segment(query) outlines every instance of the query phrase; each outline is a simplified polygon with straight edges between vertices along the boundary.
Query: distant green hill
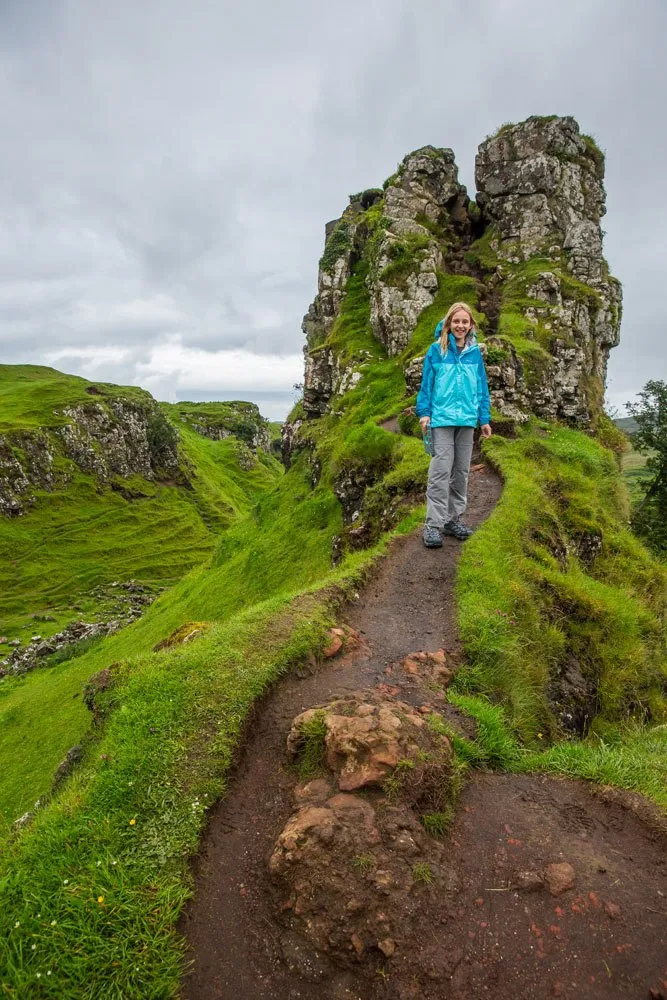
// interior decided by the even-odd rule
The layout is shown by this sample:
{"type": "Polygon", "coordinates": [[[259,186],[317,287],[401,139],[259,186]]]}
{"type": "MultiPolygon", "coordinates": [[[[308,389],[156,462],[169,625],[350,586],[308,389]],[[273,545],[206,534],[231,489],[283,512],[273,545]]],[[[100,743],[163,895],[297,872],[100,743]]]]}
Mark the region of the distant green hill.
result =
{"type": "Polygon", "coordinates": [[[629,434],[634,432],[639,428],[634,417],[623,417],[614,419],[615,425],[621,430],[629,434]]]}
{"type": "Polygon", "coordinates": [[[159,406],[145,390],[94,383],[47,368],[4,365],[0,367],[0,509],[23,511],[19,516],[0,515],[0,635],[24,637],[30,615],[47,613],[56,620],[39,628],[45,634],[58,630],[67,620],[96,612],[97,602],[89,593],[97,585],[134,578],[154,586],[173,583],[212,552],[217,534],[248,509],[280,476],[283,467],[268,453],[269,433],[254,404],[209,403],[205,404],[208,421],[232,422],[229,437],[212,441],[181,419],[179,407],[159,406]],[[254,451],[247,445],[254,437],[263,438],[254,451]]]}

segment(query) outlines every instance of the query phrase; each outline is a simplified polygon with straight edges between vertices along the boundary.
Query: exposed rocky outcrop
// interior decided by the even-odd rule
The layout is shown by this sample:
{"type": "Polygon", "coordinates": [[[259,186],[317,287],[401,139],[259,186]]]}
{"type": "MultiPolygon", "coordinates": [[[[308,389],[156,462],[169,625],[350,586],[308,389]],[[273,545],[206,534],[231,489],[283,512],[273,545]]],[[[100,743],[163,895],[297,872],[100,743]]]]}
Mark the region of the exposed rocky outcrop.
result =
{"type": "MultiPolygon", "coordinates": [[[[523,420],[531,413],[585,427],[594,422],[601,409],[609,350],[618,343],[621,312],[621,291],[603,259],[600,220],[605,211],[604,158],[591,138],[581,135],[575,119],[548,117],[504,127],[480,145],[476,162],[477,204],[471,203],[459,182],[453,151],[427,146],[408,155],[381,191],[375,188],[352,197],[341,218],[328,225],[325,249],[320,265],[317,295],[303,322],[306,346],[303,412],[307,420],[327,413],[332,401],[359,382],[370,355],[336,335],[336,322],[345,309],[351,276],[356,278],[354,309],[368,308],[368,330],[389,356],[399,354],[407,347],[422,312],[435,301],[443,276],[464,274],[473,279],[487,347],[490,389],[495,410],[514,420],[523,420]]],[[[417,391],[422,359],[407,354],[406,373],[407,391],[417,391]]]]}
{"type": "MultiPolygon", "coordinates": [[[[111,634],[137,620],[158,595],[143,585],[132,580],[123,583],[115,582],[110,585],[110,590],[114,590],[116,599],[114,616],[106,619],[99,617],[96,621],[90,622],[79,620],[73,622],[60,631],[46,637],[39,634],[32,635],[29,642],[23,644],[20,639],[9,640],[0,636],[0,648],[8,654],[0,660],[0,676],[25,674],[39,667],[52,665],[54,661],[49,660],[52,654],[66,652],[69,657],[87,648],[87,641],[111,634]]],[[[37,615],[34,619],[44,621],[54,620],[51,615],[37,615]]],[[[102,596],[105,589],[101,587],[92,592],[96,596],[102,596]]]]}
{"type": "Polygon", "coordinates": [[[438,289],[438,273],[445,267],[448,239],[458,226],[460,232],[470,233],[470,222],[467,212],[468,200],[465,187],[458,183],[458,171],[452,149],[438,149],[428,146],[408,155],[387,185],[383,207],[384,226],[379,229],[368,284],[371,302],[370,315],[373,332],[391,356],[398,354],[408,345],[420,313],[433,302],[438,289]]]}
{"type": "Polygon", "coordinates": [[[135,473],[152,480],[158,472],[173,473],[180,472],[177,449],[177,435],[156,404],[143,406],[112,399],[104,404],[97,402],[66,408],[62,411],[68,422],[56,431],[64,443],[65,455],[73,460],[81,470],[95,474],[102,481],[108,481],[114,474],[125,478],[135,473]]]}
{"type": "Polygon", "coordinates": [[[480,145],[476,161],[477,200],[487,219],[496,225],[500,239],[498,252],[509,261],[518,258],[526,260],[551,246],[568,251],[568,269],[583,281],[598,280],[602,277],[602,243],[599,221],[605,213],[604,160],[594,143],[581,135],[576,121],[572,117],[554,118],[533,117],[517,125],[505,126],[480,145]]]}
{"type": "Polygon", "coordinates": [[[610,349],[620,341],[621,291],[618,282],[610,276],[602,254],[601,216],[605,213],[604,158],[593,141],[581,134],[574,118],[532,118],[515,126],[506,126],[480,145],[476,163],[477,199],[492,235],[488,248],[498,256],[492,279],[498,287],[505,287],[507,299],[520,299],[511,311],[522,314],[524,321],[522,335],[540,342],[546,355],[526,386],[530,410],[545,417],[588,426],[600,410],[610,349]]]}
{"type": "Polygon", "coordinates": [[[179,459],[177,432],[162,413],[157,403],[146,394],[146,399],[136,403],[120,398],[108,398],[65,407],[54,415],[64,421],[59,426],[13,432],[0,436],[0,512],[8,516],[19,516],[34,499],[33,490],[51,490],[71,479],[71,462],[82,471],[94,475],[103,483],[109,483],[116,477],[124,478],[137,474],[150,480],[162,477],[176,478],[186,481],[179,459]]]}
{"type": "Polygon", "coordinates": [[[196,403],[189,402],[173,404],[173,409],[178,415],[179,419],[201,435],[215,441],[224,440],[233,436],[255,452],[259,450],[269,451],[272,446],[268,421],[263,418],[256,404],[244,401],[225,401],[196,403]]]}

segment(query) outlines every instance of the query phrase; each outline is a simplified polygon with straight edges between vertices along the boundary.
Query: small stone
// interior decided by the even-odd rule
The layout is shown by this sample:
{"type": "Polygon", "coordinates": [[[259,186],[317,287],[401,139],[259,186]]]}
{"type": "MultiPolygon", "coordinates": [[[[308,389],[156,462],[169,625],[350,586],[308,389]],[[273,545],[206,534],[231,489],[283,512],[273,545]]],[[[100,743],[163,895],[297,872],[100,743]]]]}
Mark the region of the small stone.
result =
{"type": "Polygon", "coordinates": [[[387,938],[378,942],[378,947],[381,952],[387,957],[391,957],[395,953],[396,947],[395,941],[391,938],[387,938]]]}
{"type": "Polygon", "coordinates": [[[604,909],[606,913],[611,919],[615,919],[621,916],[621,907],[617,904],[611,901],[605,903],[604,909]]]}
{"type": "Polygon", "coordinates": [[[362,955],[365,949],[365,945],[359,936],[355,933],[353,933],[350,939],[353,947],[357,955],[360,956],[362,955]]]}
{"type": "Polygon", "coordinates": [[[323,805],[331,795],[332,791],[330,784],[324,778],[318,778],[310,781],[303,785],[297,785],[294,791],[294,798],[298,804],[304,804],[323,805]]]}
{"type": "Polygon", "coordinates": [[[558,896],[570,889],[574,886],[574,878],[575,874],[572,865],[566,862],[560,863],[553,863],[547,866],[545,876],[550,892],[553,896],[558,896]]]}
{"type": "Polygon", "coordinates": [[[533,871],[521,871],[515,876],[514,883],[514,888],[520,891],[529,892],[535,892],[541,890],[544,885],[544,878],[539,872],[533,871]]]}

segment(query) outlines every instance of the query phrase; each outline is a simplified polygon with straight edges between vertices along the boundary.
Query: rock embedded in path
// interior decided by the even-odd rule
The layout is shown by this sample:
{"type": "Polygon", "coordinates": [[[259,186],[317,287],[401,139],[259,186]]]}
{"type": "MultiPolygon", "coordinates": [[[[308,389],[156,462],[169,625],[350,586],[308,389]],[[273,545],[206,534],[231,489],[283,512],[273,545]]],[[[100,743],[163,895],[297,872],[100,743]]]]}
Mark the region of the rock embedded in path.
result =
{"type": "Polygon", "coordinates": [[[288,754],[297,762],[305,751],[311,759],[313,740],[320,740],[322,765],[327,775],[300,783],[293,792],[296,808],[277,839],[268,867],[276,893],[276,910],[289,932],[308,942],[319,958],[326,956],[344,964],[391,958],[400,948],[413,916],[418,913],[424,894],[441,888],[446,857],[443,844],[428,835],[420,819],[426,812],[444,812],[449,801],[452,754],[448,739],[430,729],[422,717],[407,703],[383,700],[370,692],[360,692],[303,712],[294,719],[287,741],[288,754]]]}
{"type": "Polygon", "coordinates": [[[386,956],[393,950],[400,949],[400,941],[412,914],[419,908],[422,893],[440,884],[439,873],[444,863],[444,848],[427,836],[422,825],[410,809],[373,803],[358,795],[337,792],[322,805],[304,805],[288,820],[276,843],[269,865],[272,881],[277,891],[277,909],[290,930],[304,937],[319,955],[328,955],[344,963],[358,961],[368,953],[380,951],[386,956]],[[433,886],[425,886],[415,880],[413,869],[416,859],[425,860],[434,876],[433,886]]]}
{"type": "Polygon", "coordinates": [[[553,863],[548,865],[545,872],[545,878],[550,892],[553,896],[557,896],[574,887],[575,875],[574,868],[566,861],[561,863],[553,863]]]}
{"type": "Polygon", "coordinates": [[[405,761],[405,768],[415,769],[420,755],[428,755],[419,765],[423,770],[434,750],[438,765],[444,772],[451,764],[451,749],[447,740],[430,732],[423,718],[413,707],[403,702],[374,699],[369,695],[358,695],[332,702],[328,706],[310,709],[295,718],[287,740],[287,751],[293,757],[298,757],[305,738],[304,733],[314,721],[320,719],[325,730],[324,749],[327,768],[335,775],[339,788],[345,792],[367,787],[380,787],[401,761],[405,761]]]}

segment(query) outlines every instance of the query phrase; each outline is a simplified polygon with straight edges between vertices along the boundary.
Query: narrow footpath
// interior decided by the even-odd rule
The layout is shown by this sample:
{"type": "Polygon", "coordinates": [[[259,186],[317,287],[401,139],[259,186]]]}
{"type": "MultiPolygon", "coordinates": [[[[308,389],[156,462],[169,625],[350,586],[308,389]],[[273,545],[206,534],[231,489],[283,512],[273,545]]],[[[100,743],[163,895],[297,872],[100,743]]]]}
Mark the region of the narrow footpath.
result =
{"type": "MultiPolygon", "coordinates": [[[[213,814],[194,867],[196,889],[178,928],[187,938],[191,968],[182,985],[183,1000],[406,1000],[410,998],[523,1000],[550,996],[598,998],[667,998],[667,838],[638,797],[544,776],[472,773],[458,800],[454,821],[438,844],[439,874],[434,885],[427,877],[411,886],[403,912],[411,915],[381,950],[350,947],[350,958],[320,955],[290,928],[292,902],[282,901],[270,879],[269,859],[304,787],[285,752],[293,719],[308,709],[361,692],[370,700],[398,700],[404,712],[453,712],[435,685],[425,688],[405,666],[417,652],[432,654],[454,672],[460,653],[455,621],[454,582],[461,543],[447,537],[442,549],[425,551],[418,532],[395,541],[375,576],[343,618],[355,641],[314,671],[282,680],[258,709],[227,793],[213,814]]],[[[471,477],[468,521],[475,527],[490,514],[501,492],[500,480],[484,466],[475,466],[471,477]]],[[[350,911],[355,908],[355,883],[369,882],[360,869],[350,872],[350,911]]],[[[379,896],[374,909],[392,905],[379,896]]]]}

